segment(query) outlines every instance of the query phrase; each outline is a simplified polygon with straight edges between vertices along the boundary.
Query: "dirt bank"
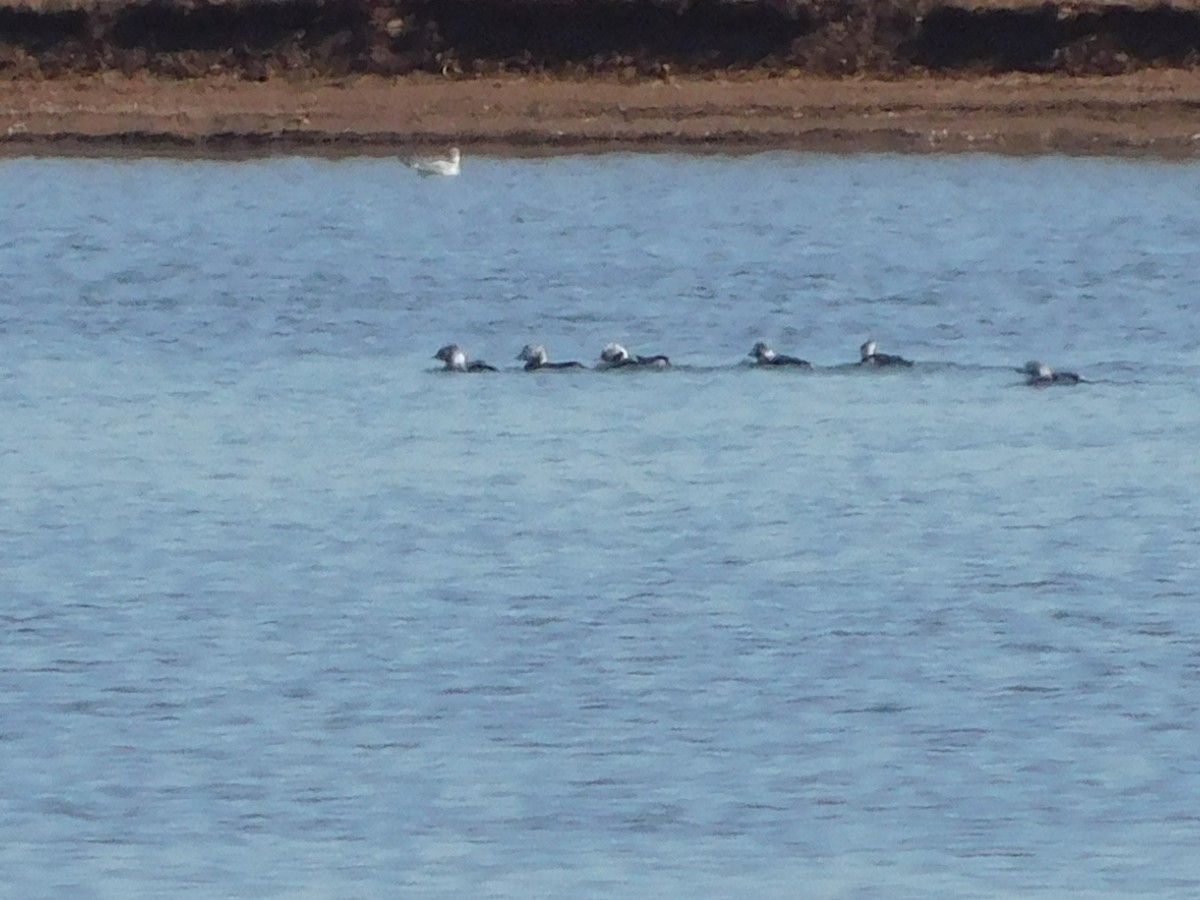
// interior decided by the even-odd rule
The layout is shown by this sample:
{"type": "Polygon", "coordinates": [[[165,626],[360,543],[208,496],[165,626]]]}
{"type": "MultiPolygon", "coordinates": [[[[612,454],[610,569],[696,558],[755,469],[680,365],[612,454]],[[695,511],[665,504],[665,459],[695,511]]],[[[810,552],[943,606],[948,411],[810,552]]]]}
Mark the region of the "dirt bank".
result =
{"type": "Polygon", "coordinates": [[[626,83],[613,79],[561,80],[517,77],[461,80],[428,77],[400,79],[365,77],[334,83],[271,81],[255,84],[227,78],[187,81],[107,76],[88,79],[10,82],[0,99],[0,152],[249,152],[401,153],[419,146],[458,144],[477,151],[524,152],[625,148],[805,149],[922,151],[980,149],[1004,152],[1143,153],[1190,157],[1200,155],[1200,74],[1167,71],[1106,78],[1014,75],[988,78],[826,79],[803,76],[734,79],[674,78],[626,83]]]}
{"type": "Polygon", "coordinates": [[[772,147],[929,150],[976,149],[1200,155],[1200,13],[1194,3],[1096,0],[1059,4],[1008,0],[210,0],[0,0],[0,153],[120,149],[205,153],[303,149],[307,152],[397,152],[409,147],[449,143],[514,152],[611,147],[772,147]]]}

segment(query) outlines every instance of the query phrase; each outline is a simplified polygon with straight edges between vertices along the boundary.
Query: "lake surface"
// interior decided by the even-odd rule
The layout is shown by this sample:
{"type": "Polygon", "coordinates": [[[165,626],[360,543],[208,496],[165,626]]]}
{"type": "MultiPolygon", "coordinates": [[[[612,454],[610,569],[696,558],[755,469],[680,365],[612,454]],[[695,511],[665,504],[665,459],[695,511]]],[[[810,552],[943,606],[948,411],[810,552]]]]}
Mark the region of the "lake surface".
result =
{"type": "Polygon", "coordinates": [[[0,873],[14,898],[236,897],[1195,897],[1200,890],[1200,403],[1200,165],[1126,160],[770,154],[735,157],[613,155],[539,159],[468,158],[458,179],[418,179],[393,160],[0,160],[0,873]],[[669,372],[523,373],[513,358],[527,341],[589,363],[609,340],[675,361],[669,372]],[[758,338],[817,364],[812,373],[749,368],[744,357],[758,338]],[[430,356],[451,340],[503,370],[494,374],[442,374],[430,356]],[[1089,379],[1079,387],[1028,388],[1014,371],[1039,358],[1089,379]],[[903,372],[850,367],[866,337],[918,363],[903,372]]]}

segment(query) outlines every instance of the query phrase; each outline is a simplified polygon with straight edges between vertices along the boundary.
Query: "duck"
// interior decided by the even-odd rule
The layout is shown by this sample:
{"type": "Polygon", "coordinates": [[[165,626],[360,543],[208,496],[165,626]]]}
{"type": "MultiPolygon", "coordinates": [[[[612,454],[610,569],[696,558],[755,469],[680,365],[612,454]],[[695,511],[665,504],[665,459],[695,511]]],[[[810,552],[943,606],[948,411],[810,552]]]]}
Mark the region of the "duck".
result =
{"type": "Polygon", "coordinates": [[[458,147],[451,147],[446,156],[422,157],[414,157],[408,160],[408,166],[422,176],[455,176],[461,173],[461,153],[458,147]]]}
{"type": "Polygon", "coordinates": [[[587,368],[583,364],[577,361],[550,362],[547,350],[543,345],[526,345],[518,355],[517,360],[525,362],[524,371],[535,371],[541,369],[559,370],[577,368],[587,368]]]}
{"type": "Polygon", "coordinates": [[[1019,371],[1026,375],[1026,383],[1033,386],[1045,386],[1055,384],[1075,385],[1085,382],[1080,376],[1073,372],[1056,371],[1047,364],[1039,361],[1030,361],[1019,371]]]}
{"type": "Polygon", "coordinates": [[[883,367],[892,366],[911,367],[914,363],[899,356],[877,353],[877,341],[869,339],[860,346],[860,360],[859,365],[867,365],[883,367]]]}
{"type": "Polygon", "coordinates": [[[433,358],[445,362],[444,370],[456,372],[479,372],[483,371],[496,372],[496,368],[482,361],[469,361],[466,352],[457,344],[449,344],[439,349],[433,358]]]}
{"type": "Polygon", "coordinates": [[[748,355],[755,358],[757,366],[787,366],[807,368],[812,368],[811,363],[806,360],[791,356],[778,354],[763,341],[758,341],[748,355]]]}
{"type": "Polygon", "coordinates": [[[616,343],[608,343],[600,354],[600,364],[596,367],[601,369],[635,367],[666,367],[671,365],[669,358],[665,355],[639,356],[631,355],[623,345],[616,343]]]}

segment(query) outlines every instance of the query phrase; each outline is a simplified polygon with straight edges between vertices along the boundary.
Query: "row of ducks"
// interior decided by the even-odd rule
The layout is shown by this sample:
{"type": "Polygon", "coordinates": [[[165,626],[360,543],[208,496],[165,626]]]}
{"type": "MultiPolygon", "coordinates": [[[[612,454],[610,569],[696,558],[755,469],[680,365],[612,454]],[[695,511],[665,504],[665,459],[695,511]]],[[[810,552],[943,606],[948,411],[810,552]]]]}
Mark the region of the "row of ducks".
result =
{"type": "MultiPolygon", "coordinates": [[[[665,368],[671,365],[669,357],[662,354],[644,356],[631,354],[622,344],[609,343],[602,351],[595,368],[599,370],[630,368],[665,368]]],[[[1078,384],[1084,381],[1077,373],[1057,371],[1042,362],[1032,360],[1019,369],[1030,385],[1078,384]]],[[[457,344],[449,344],[439,349],[433,358],[444,362],[444,370],[455,372],[495,372],[496,368],[480,360],[470,360],[464,350],[457,344]]],[[[589,368],[579,361],[552,362],[544,345],[530,344],[524,347],[516,358],[524,363],[524,371],[578,369],[589,368]]],[[[793,356],[779,354],[764,342],[758,341],[747,355],[755,360],[755,365],[766,367],[791,367],[811,369],[813,365],[809,361],[793,356]]],[[[911,367],[914,363],[902,357],[878,352],[876,340],[868,340],[861,345],[859,365],[879,367],[911,367]]]]}

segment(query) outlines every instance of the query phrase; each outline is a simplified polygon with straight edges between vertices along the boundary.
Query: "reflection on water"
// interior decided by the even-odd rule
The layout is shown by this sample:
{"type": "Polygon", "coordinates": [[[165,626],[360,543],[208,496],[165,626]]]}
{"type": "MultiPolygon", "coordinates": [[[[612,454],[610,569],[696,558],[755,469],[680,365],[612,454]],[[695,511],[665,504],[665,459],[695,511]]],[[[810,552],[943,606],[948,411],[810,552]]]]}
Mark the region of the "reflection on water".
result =
{"type": "Polygon", "coordinates": [[[0,834],[6,879],[21,896],[174,896],[587,895],[822,896],[1191,896],[1198,890],[1195,594],[1198,527],[1195,300],[1197,167],[1123,161],[766,154],[739,158],[654,156],[472,161],[457,180],[415,179],[399,162],[280,160],[234,163],[8,160],[0,163],[0,415],[0,537],[5,645],[0,671],[0,834]],[[513,358],[526,342],[547,343],[552,358],[592,360],[609,340],[677,362],[671,371],[524,373],[513,358]],[[461,378],[437,374],[433,351],[452,339],[504,371],[461,378]],[[1034,391],[1015,370],[1032,357],[1080,372],[1096,384],[1034,391]],[[759,338],[816,364],[813,372],[752,369],[744,357],[759,338]],[[918,364],[896,373],[850,367],[867,336],[918,364]]]}

